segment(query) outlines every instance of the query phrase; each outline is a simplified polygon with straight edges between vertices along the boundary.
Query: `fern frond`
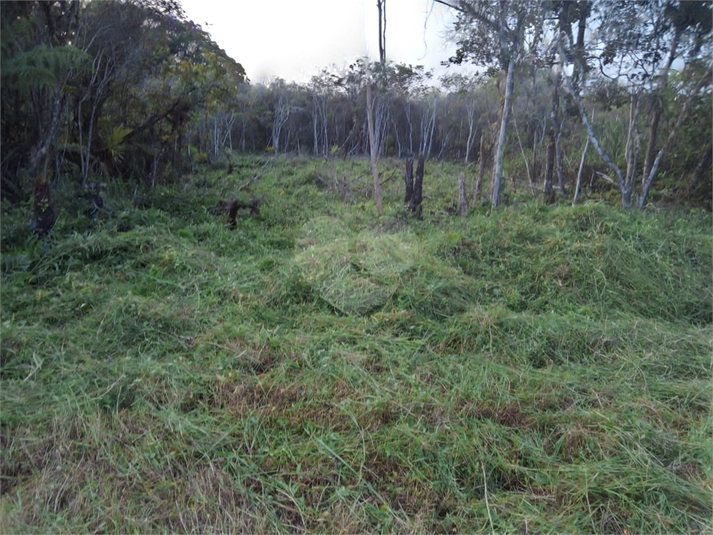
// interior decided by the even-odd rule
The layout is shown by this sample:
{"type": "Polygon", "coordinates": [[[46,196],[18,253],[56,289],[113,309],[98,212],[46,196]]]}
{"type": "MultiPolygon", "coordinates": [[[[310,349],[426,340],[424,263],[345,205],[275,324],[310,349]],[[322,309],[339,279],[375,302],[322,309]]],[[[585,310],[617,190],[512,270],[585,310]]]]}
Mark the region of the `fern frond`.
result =
{"type": "Polygon", "coordinates": [[[55,47],[48,47],[44,45],[40,45],[17,55],[3,62],[1,72],[3,84],[15,84],[22,90],[28,90],[40,86],[50,86],[56,83],[59,78],[65,75],[73,68],[78,73],[90,67],[90,56],[84,51],[71,45],[55,47]]]}

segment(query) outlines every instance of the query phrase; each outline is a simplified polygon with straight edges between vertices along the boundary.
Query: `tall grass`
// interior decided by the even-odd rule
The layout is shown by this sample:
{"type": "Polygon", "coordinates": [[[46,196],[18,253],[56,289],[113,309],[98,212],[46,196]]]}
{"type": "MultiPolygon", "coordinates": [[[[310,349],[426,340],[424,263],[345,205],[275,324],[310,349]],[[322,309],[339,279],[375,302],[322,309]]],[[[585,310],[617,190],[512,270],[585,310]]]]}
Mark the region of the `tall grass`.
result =
{"type": "MultiPolygon", "coordinates": [[[[234,232],[209,209],[246,180],[213,172],[193,178],[174,192],[107,199],[112,211],[79,233],[68,214],[43,244],[21,233],[21,210],[3,217],[1,390],[0,529],[3,533],[50,532],[315,532],[319,533],[434,532],[710,533],[713,466],[711,456],[712,242],[709,217],[699,213],[626,211],[592,203],[574,207],[547,207],[534,202],[458,219],[442,210],[457,197],[456,171],[449,165],[426,167],[424,221],[412,220],[400,205],[400,164],[383,162],[385,215],[378,219],[369,198],[369,162],[287,158],[270,161],[252,189],[267,200],[260,217],[243,216],[234,232]]],[[[265,162],[246,157],[235,169],[249,176],[265,162]]]]}

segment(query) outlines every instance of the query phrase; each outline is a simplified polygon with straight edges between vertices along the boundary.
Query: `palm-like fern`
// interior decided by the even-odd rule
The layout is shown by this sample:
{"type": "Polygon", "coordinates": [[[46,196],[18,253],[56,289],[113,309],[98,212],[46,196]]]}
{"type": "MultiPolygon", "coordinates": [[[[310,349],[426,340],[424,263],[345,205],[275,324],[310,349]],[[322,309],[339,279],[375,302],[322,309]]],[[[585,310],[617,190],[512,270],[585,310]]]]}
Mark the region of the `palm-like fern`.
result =
{"type": "Polygon", "coordinates": [[[54,86],[59,80],[73,71],[78,74],[91,66],[89,54],[71,45],[52,47],[40,45],[29,50],[21,52],[13,57],[3,61],[1,71],[3,84],[10,84],[23,91],[28,91],[39,86],[54,86]]]}

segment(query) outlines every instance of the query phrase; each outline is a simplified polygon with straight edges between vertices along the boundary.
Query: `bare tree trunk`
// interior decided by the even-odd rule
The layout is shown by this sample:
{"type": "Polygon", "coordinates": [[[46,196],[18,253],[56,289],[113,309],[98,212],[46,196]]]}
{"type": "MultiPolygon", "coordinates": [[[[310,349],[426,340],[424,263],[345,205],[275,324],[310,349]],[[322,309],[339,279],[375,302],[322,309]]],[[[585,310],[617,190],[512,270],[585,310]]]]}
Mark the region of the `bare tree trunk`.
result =
{"type": "Polygon", "coordinates": [[[392,115],[391,120],[391,122],[395,136],[396,140],[397,150],[397,157],[401,159],[403,152],[402,145],[399,133],[398,125],[396,123],[392,115]]]}
{"type": "Polygon", "coordinates": [[[562,152],[561,141],[564,123],[564,117],[558,127],[558,131],[555,143],[556,164],[556,168],[558,180],[558,185],[560,192],[561,198],[565,198],[567,194],[563,179],[562,152]]]}
{"type": "MultiPolygon", "coordinates": [[[[604,150],[594,132],[581,99],[574,87],[571,79],[567,74],[563,72],[563,77],[566,83],[567,89],[575,101],[578,107],[582,121],[586,129],[588,137],[592,144],[609,168],[616,174],[622,194],[622,203],[624,207],[629,208],[624,199],[625,185],[624,175],[621,170],[612,159],[608,152],[604,150]]],[[[564,68],[566,56],[562,47],[561,41],[558,37],[557,42],[559,55],[561,64],[564,68]]]]}
{"type": "Polygon", "coordinates": [[[468,212],[468,207],[466,193],[465,176],[464,172],[461,172],[458,179],[459,187],[459,212],[461,217],[466,217],[468,212]]]}
{"type": "Polygon", "coordinates": [[[623,205],[628,208],[631,204],[631,199],[633,191],[634,179],[636,175],[636,167],[640,146],[640,137],[638,129],[638,118],[640,106],[640,101],[638,93],[631,96],[630,112],[629,127],[627,139],[625,156],[626,162],[626,176],[622,193],[623,205]]]}
{"type": "Polygon", "coordinates": [[[375,202],[378,216],[382,216],[382,208],[381,187],[377,164],[377,149],[375,141],[373,100],[372,98],[371,79],[370,74],[367,83],[367,109],[368,131],[370,146],[370,154],[371,166],[373,177],[375,202]]]}
{"type": "Polygon", "coordinates": [[[316,157],[319,153],[318,132],[317,114],[317,95],[312,95],[313,102],[312,113],[313,135],[313,153],[316,157]]]}
{"type": "Polygon", "coordinates": [[[422,186],[424,175],[424,156],[422,153],[418,158],[413,194],[410,206],[411,211],[420,219],[422,215],[422,209],[421,205],[422,201],[422,186]]]}
{"type": "Polygon", "coordinates": [[[475,106],[471,103],[467,110],[468,128],[468,136],[466,144],[465,163],[468,163],[471,147],[475,137],[475,106]]]}
{"type": "Polygon", "coordinates": [[[405,179],[405,189],[404,204],[409,205],[413,196],[413,156],[409,156],[406,162],[405,179]]]}
{"type": "Polygon", "coordinates": [[[549,127],[548,132],[549,141],[547,148],[545,174],[543,188],[544,200],[546,203],[550,203],[554,202],[554,196],[552,180],[553,176],[553,172],[555,165],[555,158],[556,154],[554,125],[549,127]]]}
{"type": "Polygon", "coordinates": [[[578,173],[577,178],[575,190],[572,202],[572,206],[575,206],[580,191],[581,181],[583,171],[587,153],[589,145],[589,136],[586,139],[585,145],[583,150],[578,173]]]}
{"type": "Polygon", "coordinates": [[[548,132],[549,141],[547,149],[547,156],[544,183],[543,187],[544,195],[544,202],[549,203],[554,203],[555,199],[555,195],[553,187],[553,178],[557,163],[558,155],[557,153],[559,121],[558,116],[559,107],[560,103],[559,90],[561,78],[561,70],[556,73],[550,111],[550,126],[548,132]]]}
{"type": "Polygon", "coordinates": [[[494,161],[493,175],[491,189],[491,203],[494,208],[499,206],[502,181],[503,158],[509,112],[511,104],[514,82],[515,58],[516,54],[512,53],[510,58],[506,75],[506,81],[505,96],[501,115],[500,132],[496,149],[494,161]]]}
{"type": "Polygon", "coordinates": [[[474,189],[474,197],[476,201],[480,198],[482,191],[482,185],[484,177],[485,165],[485,149],[484,145],[485,139],[485,132],[482,130],[481,135],[479,150],[478,174],[474,189]]]}
{"type": "Polygon", "coordinates": [[[279,151],[280,136],[282,129],[289,119],[290,113],[290,105],[287,97],[285,94],[281,94],[278,98],[275,108],[272,130],[272,145],[276,155],[279,151]]]}
{"type": "Polygon", "coordinates": [[[437,101],[435,97],[432,97],[432,105],[426,100],[428,114],[425,109],[421,116],[421,130],[420,153],[427,157],[430,155],[431,147],[432,147],[433,133],[435,129],[437,101]]]}
{"type": "Polygon", "coordinates": [[[663,103],[662,105],[663,94],[668,82],[668,77],[671,66],[676,56],[678,46],[680,39],[680,30],[677,28],[672,39],[669,51],[667,62],[658,77],[658,86],[653,93],[653,109],[649,129],[648,143],[647,148],[643,171],[642,182],[643,186],[650,171],[655,157],[657,136],[658,128],[663,111],[663,103]]]}
{"type": "Polygon", "coordinates": [[[526,168],[528,178],[528,182],[533,195],[535,194],[535,187],[529,163],[524,151],[516,119],[513,116],[513,123],[521,152],[526,168]]]}

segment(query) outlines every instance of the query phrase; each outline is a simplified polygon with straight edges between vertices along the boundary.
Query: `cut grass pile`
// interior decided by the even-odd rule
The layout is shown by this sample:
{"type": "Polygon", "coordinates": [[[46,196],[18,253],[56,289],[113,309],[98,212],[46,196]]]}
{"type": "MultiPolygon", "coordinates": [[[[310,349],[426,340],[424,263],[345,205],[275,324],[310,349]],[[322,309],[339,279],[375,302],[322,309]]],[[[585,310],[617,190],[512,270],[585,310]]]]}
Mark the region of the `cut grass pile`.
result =
{"type": "Polygon", "coordinates": [[[455,167],[426,167],[424,221],[410,220],[400,205],[400,169],[396,162],[384,162],[386,214],[377,220],[369,201],[369,162],[275,159],[253,188],[268,201],[259,218],[244,216],[234,232],[208,210],[263,166],[259,159],[244,158],[236,165],[237,177],[206,176],[174,192],[145,196],[133,206],[116,195],[113,213],[84,233],[72,233],[66,217],[45,244],[12,243],[15,213],[3,219],[0,500],[0,532],[221,532],[420,532],[702,533],[711,531],[713,466],[711,457],[712,241],[709,217],[695,213],[622,211],[593,203],[573,208],[528,205],[460,219],[440,210],[457,196],[455,167]]]}

